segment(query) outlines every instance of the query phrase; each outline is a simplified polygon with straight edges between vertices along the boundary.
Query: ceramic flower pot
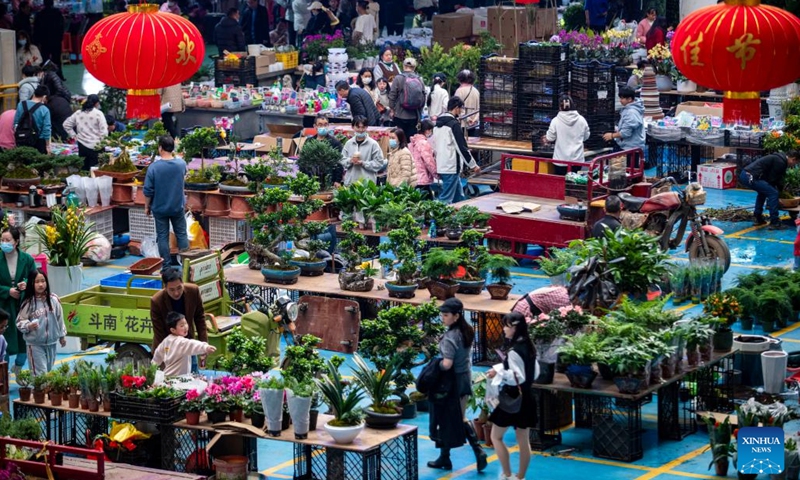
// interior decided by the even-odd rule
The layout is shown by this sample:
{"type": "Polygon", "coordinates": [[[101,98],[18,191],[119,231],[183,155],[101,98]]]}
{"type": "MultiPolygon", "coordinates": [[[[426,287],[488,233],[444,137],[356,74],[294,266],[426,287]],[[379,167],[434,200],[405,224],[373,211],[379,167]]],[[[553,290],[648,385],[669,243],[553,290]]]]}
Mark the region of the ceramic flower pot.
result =
{"type": "Polygon", "coordinates": [[[458,293],[476,295],[480,294],[482,292],[485,285],[485,279],[481,279],[476,281],[456,280],[456,282],[459,286],[458,293]]]}
{"type": "Polygon", "coordinates": [[[371,407],[364,410],[366,416],[365,420],[368,427],[376,429],[391,429],[395,428],[403,416],[399,413],[390,414],[375,412],[371,407]]]}
{"type": "Polygon", "coordinates": [[[667,75],[656,75],[656,86],[658,91],[672,91],[673,87],[672,79],[667,75]]]}
{"type": "Polygon", "coordinates": [[[339,427],[333,426],[328,423],[324,424],[324,428],[328,434],[332,437],[335,443],[344,445],[347,444],[351,444],[355,439],[363,430],[365,426],[363,422],[355,426],[339,427]]]}
{"type": "Polygon", "coordinates": [[[288,285],[296,283],[302,270],[298,267],[284,269],[280,269],[267,267],[262,267],[261,272],[266,282],[288,285]]]}
{"type": "Polygon", "coordinates": [[[248,198],[243,196],[234,195],[230,197],[230,211],[229,218],[236,219],[246,219],[248,214],[252,213],[253,210],[249,203],[248,198]]]}
{"type": "Polygon", "coordinates": [[[199,424],[200,416],[200,412],[198,411],[187,411],[189,412],[185,412],[185,416],[187,424],[190,425],[197,425],[199,424]]]}
{"type": "Polygon", "coordinates": [[[227,217],[230,213],[230,196],[225,194],[208,193],[206,196],[206,204],[202,215],[217,217],[227,217]]]}
{"type": "Polygon", "coordinates": [[[397,298],[413,298],[418,287],[418,284],[406,285],[399,285],[394,282],[386,282],[385,285],[390,297],[397,298]]]}
{"type": "Polygon", "coordinates": [[[492,300],[506,300],[509,294],[512,289],[512,285],[500,284],[490,284],[485,287],[490,294],[492,300]]]}
{"type": "Polygon", "coordinates": [[[328,263],[324,260],[313,261],[291,260],[289,263],[294,266],[299,267],[301,271],[300,274],[302,276],[319,276],[323,275],[325,269],[328,263]]]}
{"type": "Polygon", "coordinates": [[[26,402],[30,401],[32,390],[30,387],[20,387],[19,390],[20,400],[26,402]]]}

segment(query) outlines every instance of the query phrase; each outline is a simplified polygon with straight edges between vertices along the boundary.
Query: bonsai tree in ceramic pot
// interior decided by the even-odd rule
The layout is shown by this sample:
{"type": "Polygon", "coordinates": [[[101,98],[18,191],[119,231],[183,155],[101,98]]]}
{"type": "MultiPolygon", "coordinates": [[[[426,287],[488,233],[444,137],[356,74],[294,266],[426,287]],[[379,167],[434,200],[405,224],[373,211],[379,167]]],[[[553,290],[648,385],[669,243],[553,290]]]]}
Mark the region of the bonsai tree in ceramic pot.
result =
{"type": "Polygon", "coordinates": [[[395,393],[392,383],[402,359],[398,357],[392,357],[385,369],[371,368],[362,357],[356,354],[353,359],[355,366],[353,370],[354,381],[359,384],[372,402],[370,406],[365,409],[367,426],[371,428],[386,429],[395,428],[401,417],[402,409],[398,407],[398,401],[389,399],[395,393]]]}
{"type": "Polygon", "coordinates": [[[510,282],[511,278],[511,273],[510,268],[518,265],[517,261],[513,258],[505,255],[497,254],[488,254],[486,261],[486,267],[489,271],[493,283],[485,285],[492,299],[497,300],[506,300],[513,286],[510,282]]]}
{"type": "Polygon", "coordinates": [[[316,379],[315,382],[324,399],[335,417],[324,425],[325,431],[339,444],[350,444],[364,428],[363,410],[358,406],[365,396],[360,385],[356,384],[345,385],[337,366],[328,360],[326,370],[321,379],[316,379]]]}
{"type": "Polygon", "coordinates": [[[429,250],[424,257],[422,268],[422,275],[429,278],[428,289],[432,297],[442,300],[453,297],[459,290],[459,284],[453,280],[459,269],[462,259],[461,254],[454,250],[448,250],[438,247],[429,250]]]}
{"type": "Polygon", "coordinates": [[[303,226],[306,237],[298,241],[297,244],[301,250],[295,250],[289,264],[300,267],[302,276],[319,276],[323,274],[328,262],[323,258],[319,258],[318,254],[324,251],[328,246],[328,242],[319,239],[319,236],[328,231],[329,226],[328,222],[322,221],[304,221],[303,226]]]}
{"type": "Polygon", "coordinates": [[[318,182],[300,172],[295,178],[290,179],[288,183],[289,189],[268,189],[249,199],[254,211],[250,221],[254,231],[253,240],[246,243],[246,248],[250,256],[249,268],[260,269],[268,282],[287,284],[295,283],[301,272],[300,267],[289,264],[294,255],[294,243],[309,237],[304,223],[306,218],[323,207],[323,201],[309,198],[320,188],[318,182]],[[303,199],[298,203],[288,203],[292,194],[303,199]]]}
{"type": "Polygon", "coordinates": [[[138,174],[138,170],[134,164],[128,150],[132,145],[128,137],[122,132],[113,132],[97,145],[97,149],[101,151],[100,160],[100,165],[96,174],[103,176],[112,176],[115,182],[125,182],[129,181],[138,174]],[[110,153],[106,153],[106,148],[111,149],[115,152],[120,151],[115,157],[110,153]]]}
{"type": "Polygon", "coordinates": [[[340,168],[341,153],[333,147],[326,141],[320,141],[313,138],[305,141],[303,145],[297,160],[297,164],[299,171],[315,179],[319,182],[322,191],[330,191],[333,185],[331,174],[336,168],[340,168]]]}
{"type": "Polygon", "coordinates": [[[256,192],[264,188],[285,188],[285,183],[288,178],[287,176],[292,172],[292,167],[284,156],[280,148],[276,146],[267,155],[263,155],[257,159],[243,166],[244,175],[250,179],[249,188],[251,192],[256,192]]]}
{"type": "Polygon", "coordinates": [[[425,364],[438,353],[438,338],[446,329],[438,320],[439,312],[434,301],[417,306],[405,304],[379,311],[376,319],[363,320],[361,326],[361,339],[358,352],[379,370],[385,370],[396,357],[400,358],[397,373],[394,378],[395,388],[394,395],[400,399],[400,406],[406,407],[409,403],[406,393],[407,387],[413,383],[416,377],[412,372],[414,368],[425,364]],[[400,350],[397,346],[404,346],[400,350]]]}
{"type": "Polygon", "coordinates": [[[0,152],[0,163],[2,166],[2,175],[3,185],[7,187],[22,189],[27,189],[29,186],[38,184],[41,180],[39,173],[33,168],[30,165],[41,161],[45,155],[41,154],[37,149],[30,147],[18,147],[0,152]]]}
{"type": "Polygon", "coordinates": [[[201,127],[195,129],[191,132],[183,137],[178,147],[178,152],[182,153],[184,159],[188,164],[195,158],[201,158],[201,168],[198,170],[193,170],[189,172],[186,178],[186,189],[203,191],[216,189],[218,185],[219,179],[216,175],[211,174],[205,167],[205,159],[207,151],[216,147],[219,143],[219,138],[216,130],[212,127],[201,127]]]}
{"type": "Polygon", "coordinates": [[[390,231],[387,235],[388,241],[381,243],[379,247],[382,253],[393,252],[395,259],[384,257],[379,260],[381,264],[387,272],[392,271],[396,274],[394,281],[387,281],[385,285],[391,297],[400,298],[413,298],[418,285],[417,280],[418,272],[420,268],[419,253],[424,247],[424,242],[419,239],[421,231],[417,223],[410,214],[405,214],[399,217],[398,228],[390,231]]]}
{"type": "Polygon", "coordinates": [[[374,257],[375,253],[374,249],[367,244],[366,236],[356,231],[358,224],[350,219],[341,223],[341,229],[345,236],[339,243],[340,254],[346,263],[345,267],[339,274],[338,280],[341,289],[347,291],[359,291],[364,292],[371,291],[374,286],[374,276],[378,272],[368,263],[365,267],[362,263],[364,258],[374,257]]]}
{"type": "Polygon", "coordinates": [[[482,244],[484,235],[483,233],[473,229],[465,230],[461,235],[461,241],[464,246],[455,249],[455,251],[460,257],[460,263],[458,271],[461,275],[455,280],[459,285],[458,292],[466,294],[480,294],[485,284],[485,276],[487,272],[488,255],[488,249],[482,244]]]}
{"type": "Polygon", "coordinates": [[[592,363],[598,359],[599,349],[600,344],[598,335],[595,331],[591,333],[579,333],[568,339],[567,343],[559,348],[560,360],[568,365],[566,374],[572,386],[578,388],[590,388],[597,374],[592,368],[592,363]]]}

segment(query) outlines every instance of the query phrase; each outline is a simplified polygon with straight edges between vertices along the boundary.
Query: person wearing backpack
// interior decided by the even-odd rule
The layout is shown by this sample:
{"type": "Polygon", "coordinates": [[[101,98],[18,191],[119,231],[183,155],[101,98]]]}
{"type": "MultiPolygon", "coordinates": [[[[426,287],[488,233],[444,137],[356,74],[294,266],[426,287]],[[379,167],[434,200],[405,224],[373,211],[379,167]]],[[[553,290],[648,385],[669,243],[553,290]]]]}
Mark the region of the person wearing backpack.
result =
{"type": "Polygon", "coordinates": [[[347,101],[353,118],[360,116],[367,118],[367,126],[380,126],[380,114],[372,97],[366,90],[358,87],[352,87],[344,80],[340,80],[335,86],[339,98],[347,101]]]}
{"type": "Polygon", "coordinates": [[[442,186],[439,201],[449,204],[461,201],[466,199],[460,177],[464,165],[476,172],[480,170],[470,152],[460,124],[458,119],[464,107],[464,102],[457,96],[452,96],[448,103],[448,112],[438,117],[432,138],[433,147],[436,155],[437,172],[442,181],[442,186]]]}
{"type": "Polygon", "coordinates": [[[18,93],[20,102],[30,100],[33,96],[35,90],[40,84],[40,80],[39,75],[41,71],[40,67],[29,65],[22,67],[22,74],[24,78],[18,83],[18,93]]]}
{"type": "Polygon", "coordinates": [[[34,92],[33,99],[20,102],[17,108],[14,120],[15,134],[15,140],[18,147],[23,146],[27,146],[35,148],[45,155],[50,152],[51,127],[52,129],[50,112],[44,105],[45,98],[50,94],[46,86],[38,86],[34,92]]]}
{"type": "Polygon", "coordinates": [[[425,105],[427,97],[423,81],[415,72],[417,65],[416,59],[408,56],[403,63],[403,73],[395,77],[392,83],[389,95],[390,106],[395,126],[403,130],[408,139],[417,134],[417,125],[420,119],[422,110],[425,105]]]}

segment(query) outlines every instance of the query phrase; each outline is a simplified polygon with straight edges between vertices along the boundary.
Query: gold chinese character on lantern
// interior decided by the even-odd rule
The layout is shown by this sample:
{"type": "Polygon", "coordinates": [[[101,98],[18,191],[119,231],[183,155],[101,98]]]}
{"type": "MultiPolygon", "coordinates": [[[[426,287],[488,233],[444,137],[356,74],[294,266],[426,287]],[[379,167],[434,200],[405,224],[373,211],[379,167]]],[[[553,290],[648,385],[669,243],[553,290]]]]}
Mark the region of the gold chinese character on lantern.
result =
{"type": "Polygon", "coordinates": [[[734,53],[734,57],[741,60],[741,68],[743,71],[746,67],[746,63],[753,59],[756,53],[756,48],[753,46],[761,44],[761,39],[755,39],[753,33],[747,33],[736,39],[734,44],[728,47],[727,48],[727,52],[734,53]]]}
{"type": "Polygon", "coordinates": [[[178,44],[178,57],[175,63],[181,64],[185,66],[190,62],[196,62],[196,58],[192,54],[195,48],[195,43],[191,40],[190,40],[188,35],[184,32],[184,37],[182,41],[178,44]]]}
{"type": "Polygon", "coordinates": [[[692,66],[704,66],[704,63],[700,62],[699,55],[701,50],[700,45],[703,41],[703,33],[701,30],[696,40],[692,41],[692,35],[688,35],[681,46],[680,49],[683,54],[684,63],[688,63],[692,66]]]}

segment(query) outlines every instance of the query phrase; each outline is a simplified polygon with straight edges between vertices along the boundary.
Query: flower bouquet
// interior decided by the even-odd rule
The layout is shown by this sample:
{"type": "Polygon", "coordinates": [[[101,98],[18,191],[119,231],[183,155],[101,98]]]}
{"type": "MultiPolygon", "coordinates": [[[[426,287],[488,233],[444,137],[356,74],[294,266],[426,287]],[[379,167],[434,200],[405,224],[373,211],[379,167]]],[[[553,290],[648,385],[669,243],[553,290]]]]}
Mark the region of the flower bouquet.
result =
{"type": "Polygon", "coordinates": [[[96,436],[94,446],[99,450],[103,450],[108,460],[117,463],[125,463],[140,466],[146,466],[148,457],[146,449],[143,446],[143,441],[149,439],[151,435],[141,432],[131,423],[118,423],[112,420],[112,425],[110,433],[96,436]]]}

